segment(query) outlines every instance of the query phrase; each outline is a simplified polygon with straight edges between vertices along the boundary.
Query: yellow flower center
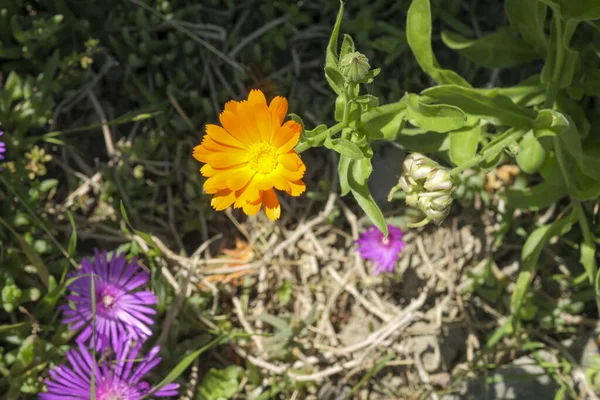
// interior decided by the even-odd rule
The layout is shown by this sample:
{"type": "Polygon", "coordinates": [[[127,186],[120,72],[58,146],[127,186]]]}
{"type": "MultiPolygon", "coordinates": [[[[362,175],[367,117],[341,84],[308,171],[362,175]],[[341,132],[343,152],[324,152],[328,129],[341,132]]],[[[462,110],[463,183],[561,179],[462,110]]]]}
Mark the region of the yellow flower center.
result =
{"type": "Polygon", "coordinates": [[[250,169],[257,173],[268,174],[272,172],[278,165],[277,158],[277,152],[275,147],[268,143],[261,142],[253,144],[249,149],[250,156],[248,165],[250,169]]]}

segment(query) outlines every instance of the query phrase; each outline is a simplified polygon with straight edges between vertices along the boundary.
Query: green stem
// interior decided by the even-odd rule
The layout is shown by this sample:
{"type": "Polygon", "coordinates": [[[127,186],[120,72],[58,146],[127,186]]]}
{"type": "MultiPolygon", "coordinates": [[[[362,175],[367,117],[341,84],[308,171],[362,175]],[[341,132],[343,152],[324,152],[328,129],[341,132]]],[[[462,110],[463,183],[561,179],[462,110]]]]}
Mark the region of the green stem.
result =
{"type": "Polygon", "coordinates": [[[475,157],[470,161],[455,168],[450,171],[451,176],[455,177],[456,176],[465,170],[471,168],[492,157],[496,155],[506,147],[513,141],[518,140],[524,133],[523,129],[514,129],[512,133],[509,134],[505,137],[484,151],[479,155],[475,157]]]}
{"type": "Polygon", "coordinates": [[[314,146],[309,142],[314,142],[319,143],[325,140],[326,138],[331,136],[342,130],[345,127],[342,122],[340,122],[324,131],[320,134],[310,140],[300,144],[296,146],[295,151],[299,154],[314,146]]]}

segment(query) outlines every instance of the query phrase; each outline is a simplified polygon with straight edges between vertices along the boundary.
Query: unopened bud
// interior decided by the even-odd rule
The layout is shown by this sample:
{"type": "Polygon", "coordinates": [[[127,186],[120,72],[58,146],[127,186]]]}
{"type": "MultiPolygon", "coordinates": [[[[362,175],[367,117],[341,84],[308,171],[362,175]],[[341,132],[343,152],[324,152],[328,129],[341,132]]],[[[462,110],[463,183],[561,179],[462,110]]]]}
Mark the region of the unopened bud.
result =
{"type": "Polygon", "coordinates": [[[412,153],[405,160],[403,164],[404,169],[397,186],[393,190],[400,188],[406,193],[406,204],[419,209],[425,214],[428,220],[433,221],[439,224],[445,219],[449,212],[453,200],[451,196],[455,189],[455,185],[451,175],[448,171],[432,160],[419,153],[412,153]]]}
{"type": "Polygon", "coordinates": [[[356,83],[360,81],[365,78],[370,69],[369,61],[366,56],[359,52],[353,52],[347,54],[341,58],[339,63],[341,71],[344,76],[348,81],[352,83],[356,83]]]}

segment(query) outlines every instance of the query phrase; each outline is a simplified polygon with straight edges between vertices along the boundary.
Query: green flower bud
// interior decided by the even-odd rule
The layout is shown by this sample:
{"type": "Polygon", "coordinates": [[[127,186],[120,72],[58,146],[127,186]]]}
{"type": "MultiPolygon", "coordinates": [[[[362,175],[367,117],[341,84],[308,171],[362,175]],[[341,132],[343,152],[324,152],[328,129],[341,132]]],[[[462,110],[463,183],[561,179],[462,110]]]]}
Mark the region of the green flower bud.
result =
{"type": "Polygon", "coordinates": [[[451,196],[456,187],[451,175],[448,171],[432,160],[419,153],[411,153],[405,160],[403,164],[403,172],[396,187],[392,189],[392,192],[400,188],[406,193],[406,204],[419,209],[425,214],[428,220],[433,221],[439,224],[445,219],[449,212],[453,200],[451,196]]]}
{"type": "Polygon", "coordinates": [[[348,82],[355,83],[360,81],[365,78],[371,67],[370,67],[368,58],[360,52],[353,52],[349,53],[340,59],[339,65],[342,73],[348,82]]]}

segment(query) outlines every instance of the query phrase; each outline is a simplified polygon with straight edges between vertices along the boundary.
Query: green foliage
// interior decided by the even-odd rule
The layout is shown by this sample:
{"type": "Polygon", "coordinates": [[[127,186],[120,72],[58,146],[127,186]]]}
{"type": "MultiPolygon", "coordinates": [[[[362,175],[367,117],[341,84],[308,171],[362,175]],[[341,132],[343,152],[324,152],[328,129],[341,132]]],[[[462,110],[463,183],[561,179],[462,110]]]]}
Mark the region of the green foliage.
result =
{"type": "Polygon", "coordinates": [[[238,391],[241,379],[244,375],[244,369],[238,366],[233,365],[223,369],[219,369],[211,368],[204,376],[197,390],[196,400],[225,400],[232,399],[233,397],[238,391]]]}

